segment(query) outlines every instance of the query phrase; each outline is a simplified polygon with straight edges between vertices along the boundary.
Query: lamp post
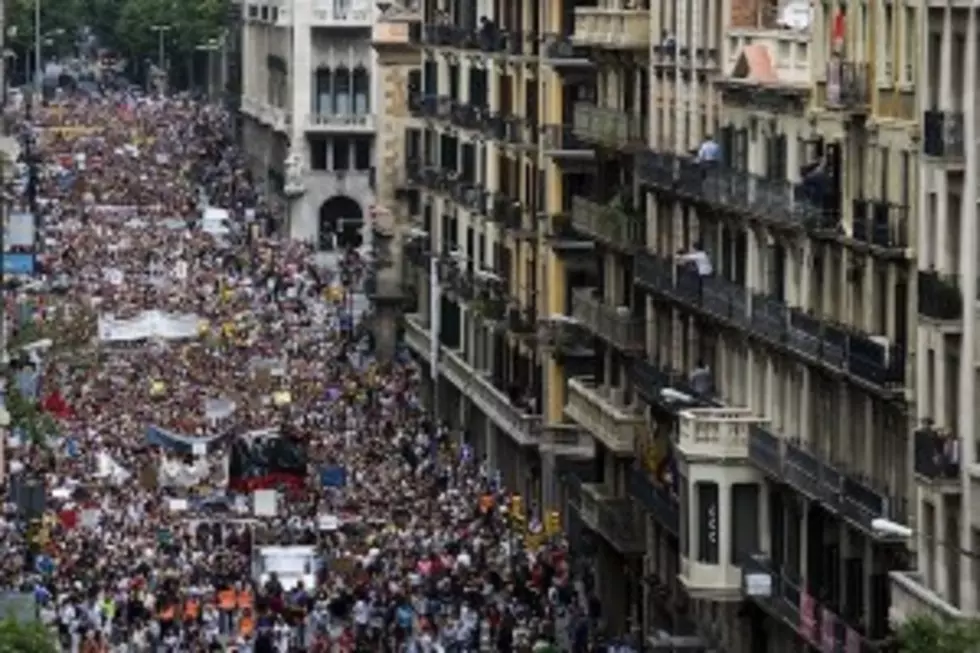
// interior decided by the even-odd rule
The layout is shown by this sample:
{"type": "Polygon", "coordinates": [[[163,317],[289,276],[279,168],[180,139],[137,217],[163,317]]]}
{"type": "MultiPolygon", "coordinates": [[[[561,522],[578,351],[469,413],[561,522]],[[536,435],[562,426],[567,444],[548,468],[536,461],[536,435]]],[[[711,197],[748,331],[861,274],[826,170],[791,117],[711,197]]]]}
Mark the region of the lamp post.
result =
{"type": "Polygon", "coordinates": [[[223,39],[212,39],[195,47],[196,51],[207,52],[207,64],[206,69],[207,95],[209,100],[214,100],[215,77],[214,64],[214,56],[223,46],[223,39]]]}
{"type": "MultiPolygon", "coordinates": [[[[164,75],[165,68],[166,42],[166,34],[171,30],[171,26],[167,24],[155,24],[150,26],[150,31],[156,33],[158,36],[158,67],[160,75],[164,75]]],[[[163,87],[161,83],[161,91],[163,87]]]]}

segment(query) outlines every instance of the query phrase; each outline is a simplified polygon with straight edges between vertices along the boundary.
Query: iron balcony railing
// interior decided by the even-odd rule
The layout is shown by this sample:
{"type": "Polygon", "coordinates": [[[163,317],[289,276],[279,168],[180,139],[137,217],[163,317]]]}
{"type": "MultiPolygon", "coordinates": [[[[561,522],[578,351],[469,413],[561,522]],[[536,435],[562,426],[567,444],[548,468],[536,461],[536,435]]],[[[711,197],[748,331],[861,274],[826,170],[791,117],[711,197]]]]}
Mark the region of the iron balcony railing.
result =
{"type": "Polygon", "coordinates": [[[500,113],[487,111],[483,114],[481,124],[479,128],[482,133],[490,140],[495,141],[506,141],[507,135],[507,116],[500,113]]]}
{"type": "Polygon", "coordinates": [[[897,344],[884,346],[865,333],[846,326],[822,320],[765,293],[751,291],[718,275],[701,276],[690,265],[677,265],[674,259],[662,257],[643,251],[635,257],[635,282],[653,293],[692,309],[811,361],[818,362],[883,390],[891,390],[905,383],[905,350],[897,344]]]}
{"type": "Polygon", "coordinates": [[[864,111],[870,103],[870,86],[869,63],[857,62],[836,59],[827,63],[826,72],[826,95],[825,100],[827,108],[852,111],[864,111]]]}
{"type": "Polygon", "coordinates": [[[957,321],[962,319],[964,303],[962,291],[959,285],[958,278],[954,275],[943,275],[934,271],[919,271],[917,277],[918,288],[917,293],[919,314],[939,321],[957,321]]]}
{"type": "Polygon", "coordinates": [[[645,322],[631,315],[628,307],[617,307],[604,303],[597,293],[596,288],[579,288],[572,291],[572,316],[587,327],[593,334],[608,342],[618,349],[629,352],[643,351],[645,347],[645,322]]]}
{"type": "Polygon", "coordinates": [[[542,57],[563,64],[581,65],[590,67],[594,65],[589,59],[588,53],[583,49],[577,49],[570,37],[566,35],[550,33],[542,35],[543,42],[540,53],[542,57]]]}
{"type": "Polygon", "coordinates": [[[643,508],[671,533],[677,536],[680,528],[679,505],[677,496],[673,494],[667,485],[654,479],[650,472],[635,466],[631,471],[628,481],[628,492],[643,508]]]}
{"type": "Polygon", "coordinates": [[[477,106],[452,99],[449,110],[449,119],[452,124],[462,129],[478,130],[482,124],[484,111],[488,111],[483,107],[477,106]]]}
{"type": "Polygon", "coordinates": [[[743,589],[747,599],[755,602],[767,612],[788,624],[810,645],[821,651],[845,651],[849,653],[879,653],[881,643],[869,639],[816,597],[807,593],[805,582],[797,575],[784,568],[776,567],[766,555],[758,554],[749,557],[742,563],[743,589]],[[758,577],[768,577],[766,592],[750,591],[758,577]]]}
{"type": "Polygon", "coordinates": [[[772,224],[802,228],[818,228],[831,219],[822,208],[808,199],[802,185],[786,180],[774,180],[756,174],[730,168],[721,163],[699,162],[691,157],[674,154],[646,151],[637,155],[634,166],[639,184],[670,192],[685,199],[708,205],[716,210],[744,215],[772,224]]]}
{"type": "Polygon", "coordinates": [[[462,180],[458,180],[450,185],[450,196],[457,205],[467,210],[480,215],[485,215],[487,210],[487,204],[491,193],[481,185],[473,182],[462,180]]]}
{"type": "Polygon", "coordinates": [[[674,416],[684,409],[704,407],[717,407],[721,405],[711,397],[701,394],[690,385],[687,375],[666,365],[662,365],[643,359],[636,359],[629,366],[629,377],[634,390],[639,397],[649,405],[674,416]]]}
{"type": "Polygon", "coordinates": [[[596,106],[585,102],[575,103],[573,114],[573,130],[576,135],[585,140],[610,148],[622,148],[632,145],[641,145],[646,141],[642,118],[624,111],[596,106]]]}
{"type": "Polygon", "coordinates": [[[584,141],[575,135],[572,126],[568,125],[543,125],[541,128],[541,143],[544,150],[553,152],[560,151],[582,151],[590,149],[584,141]]]}
{"type": "Polygon", "coordinates": [[[644,245],[646,224],[640,216],[615,206],[602,204],[577,196],[573,196],[571,210],[572,222],[575,228],[584,234],[618,250],[629,252],[644,245]]]}
{"type": "Polygon", "coordinates": [[[959,159],[964,156],[965,148],[965,137],[964,112],[954,111],[931,110],[923,113],[922,138],[922,148],[925,155],[931,157],[947,159],[959,159]]]}
{"type": "Polygon", "coordinates": [[[782,437],[761,426],[755,425],[750,428],[748,448],[749,460],[760,470],[770,476],[793,487],[797,492],[823,504],[869,534],[877,533],[871,523],[876,519],[883,518],[907,524],[907,502],[891,492],[875,489],[868,480],[847,472],[840,465],[830,462],[818,452],[811,449],[802,441],[782,437]]]}
{"type": "Polygon", "coordinates": [[[914,434],[914,469],[917,475],[934,481],[943,480],[960,480],[960,462],[961,448],[959,440],[950,434],[940,432],[932,428],[926,427],[917,430],[914,434]]]}
{"type": "Polygon", "coordinates": [[[852,204],[853,212],[852,237],[856,240],[872,246],[888,249],[903,249],[909,246],[909,207],[895,204],[883,200],[855,199],[852,204]]]}

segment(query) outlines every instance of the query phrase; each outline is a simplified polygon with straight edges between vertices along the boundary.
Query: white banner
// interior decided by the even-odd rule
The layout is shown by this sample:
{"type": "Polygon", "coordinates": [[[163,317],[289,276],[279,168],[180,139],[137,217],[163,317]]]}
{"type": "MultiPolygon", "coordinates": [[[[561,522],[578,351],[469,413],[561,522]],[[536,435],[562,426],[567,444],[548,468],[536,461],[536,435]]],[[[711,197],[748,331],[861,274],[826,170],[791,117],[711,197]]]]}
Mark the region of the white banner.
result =
{"type": "Polygon", "coordinates": [[[98,332],[100,341],[107,342],[128,342],[156,338],[171,340],[198,337],[199,316],[192,314],[174,314],[153,310],[146,311],[131,319],[118,319],[110,315],[100,316],[98,332]]]}

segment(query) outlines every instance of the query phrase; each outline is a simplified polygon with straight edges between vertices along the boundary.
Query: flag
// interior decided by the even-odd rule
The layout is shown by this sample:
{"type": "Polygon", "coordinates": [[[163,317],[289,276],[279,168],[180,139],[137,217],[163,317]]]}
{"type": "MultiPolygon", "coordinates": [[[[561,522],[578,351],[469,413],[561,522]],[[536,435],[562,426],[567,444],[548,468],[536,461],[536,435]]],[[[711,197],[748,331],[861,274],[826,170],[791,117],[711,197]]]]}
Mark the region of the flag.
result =
{"type": "Polygon", "coordinates": [[[56,390],[48,394],[41,404],[42,409],[46,412],[60,419],[69,419],[74,415],[74,411],[59,392],[56,390]]]}

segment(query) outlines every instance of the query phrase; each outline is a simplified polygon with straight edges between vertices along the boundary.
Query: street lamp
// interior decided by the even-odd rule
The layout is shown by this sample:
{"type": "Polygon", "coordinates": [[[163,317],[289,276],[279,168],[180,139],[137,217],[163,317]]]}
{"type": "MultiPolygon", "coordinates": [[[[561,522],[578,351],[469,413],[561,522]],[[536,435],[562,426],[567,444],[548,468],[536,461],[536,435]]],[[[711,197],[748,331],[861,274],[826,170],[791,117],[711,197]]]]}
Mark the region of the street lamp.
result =
{"type": "Polygon", "coordinates": [[[202,52],[207,52],[207,66],[206,70],[207,92],[209,100],[214,100],[215,73],[214,68],[214,54],[224,47],[223,39],[212,38],[206,42],[198,45],[195,49],[202,52]]]}
{"type": "Polygon", "coordinates": [[[171,30],[171,26],[166,24],[155,24],[150,26],[150,31],[156,33],[158,36],[158,66],[161,73],[162,74],[165,68],[165,35],[171,30]]]}

